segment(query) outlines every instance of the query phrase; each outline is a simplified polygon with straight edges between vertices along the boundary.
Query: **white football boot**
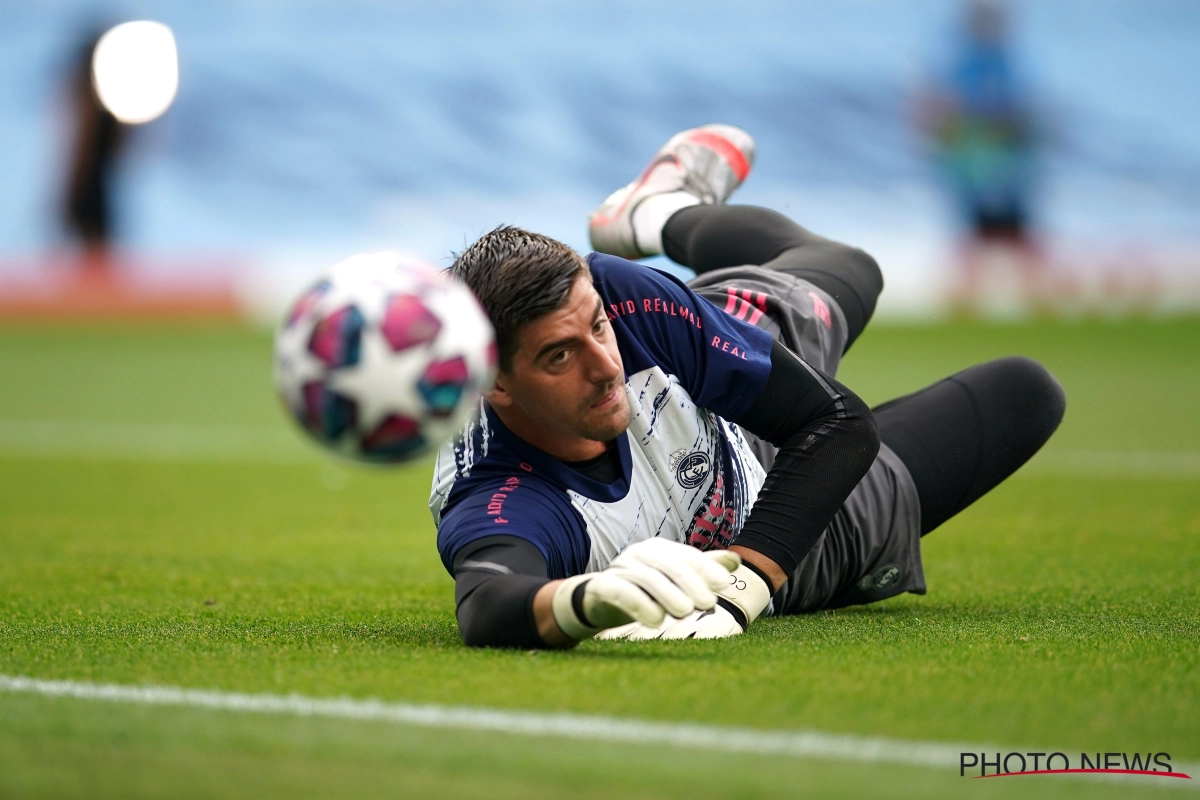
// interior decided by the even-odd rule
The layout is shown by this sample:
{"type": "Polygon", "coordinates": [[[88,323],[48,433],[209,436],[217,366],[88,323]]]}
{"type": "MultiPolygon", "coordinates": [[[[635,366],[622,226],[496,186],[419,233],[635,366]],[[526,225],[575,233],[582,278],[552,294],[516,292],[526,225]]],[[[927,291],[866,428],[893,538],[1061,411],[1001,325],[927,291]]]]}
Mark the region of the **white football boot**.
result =
{"type": "Polygon", "coordinates": [[[698,204],[721,205],[747,177],[755,157],[755,143],[748,133],[732,125],[710,124],[676,133],[659,151],[637,179],[610,195],[589,218],[589,232],[592,246],[596,251],[628,258],[638,258],[662,253],[661,228],[672,213],[684,207],[698,204]],[[661,197],[655,204],[663,213],[653,216],[649,224],[635,225],[634,213],[650,197],[661,197]]]}

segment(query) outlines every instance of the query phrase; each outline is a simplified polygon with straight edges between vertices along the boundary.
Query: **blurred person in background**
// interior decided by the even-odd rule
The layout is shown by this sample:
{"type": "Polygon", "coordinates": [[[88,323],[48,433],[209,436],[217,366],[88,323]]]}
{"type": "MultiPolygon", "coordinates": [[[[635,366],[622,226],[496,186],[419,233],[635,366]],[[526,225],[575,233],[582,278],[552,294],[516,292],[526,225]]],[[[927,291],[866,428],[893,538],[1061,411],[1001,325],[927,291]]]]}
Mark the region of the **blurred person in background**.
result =
{"type": "Polygon", "coordinates": [[[973,0],[966,6],[964,35],[947,70],[918,98],[918,122],[935,147],[937,159],[969,233],[960,256],[960,276],[952,295],[958,309],[973,310],[983,302],[990,283],[986,274],[1004,256],[1015,266],[1024,302],[1038,304],[1047,296],[1046,264],[1030,232],[1032,197],[1035,188],[1034,123],[1026,91],[1017,74],[1009,38],[1009,12],[999,0],[973,0]]]}
{"type": "Polygon", "coordinates": [[[81,265],[88,274],[101,274],[107,272],[110,262],[109,248],[113,231],[113,198],[116,165],[127,138],[126,126],[101,104],[93,82],[93,58],[101,33],[93,32],[84,39],[70,68],[68,83],[69,124],[73,126],[69,142],[68,166],[62,202],[62,219],[68,236],[82,247],[81,265]]]}

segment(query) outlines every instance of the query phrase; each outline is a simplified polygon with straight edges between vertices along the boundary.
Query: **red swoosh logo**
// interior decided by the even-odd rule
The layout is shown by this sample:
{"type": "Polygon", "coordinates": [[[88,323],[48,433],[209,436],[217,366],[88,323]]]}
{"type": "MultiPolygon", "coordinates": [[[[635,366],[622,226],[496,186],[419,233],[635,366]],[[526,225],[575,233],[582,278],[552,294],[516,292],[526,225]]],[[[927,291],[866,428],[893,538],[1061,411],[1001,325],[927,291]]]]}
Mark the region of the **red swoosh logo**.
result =
{"type": "Polygon", "coordinates": [[[1000,773],[989,775],[972,776],[973,779],[1015,776],[1020,775],[1038,775],[1080,773],[1119,774],[1192,779],[1189,775],[1179,772],[1160,772],[1141,770],[1119,769],[1060,769],[1056,770],[1041,770],[1005,773],[1000,773]]]}

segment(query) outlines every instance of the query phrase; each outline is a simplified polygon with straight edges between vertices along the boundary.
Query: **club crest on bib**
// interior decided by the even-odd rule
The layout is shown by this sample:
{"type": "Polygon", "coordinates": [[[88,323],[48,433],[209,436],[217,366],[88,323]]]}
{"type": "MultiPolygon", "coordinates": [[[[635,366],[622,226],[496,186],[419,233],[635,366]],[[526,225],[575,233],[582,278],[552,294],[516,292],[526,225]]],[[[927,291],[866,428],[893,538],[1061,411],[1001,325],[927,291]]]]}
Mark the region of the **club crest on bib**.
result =
{"type": "MultiPolygon", "coordinates": [[[[700,451],[695,451],[679,457],[675,466],[677,482],[686,489],[693,489],[699,487],[708,476],[711,469],[710,457],[707,453],[700,451]]],[[[673,458],[673,463],[677,460],[673,458]]]]}
{"type": "Polygon", "coordinates": [[[884,592],[898,584],[903,576],[903,571],[896,564],[888,564],[863,577],[858,583],[858,588],[865,591],[884,592]]]}

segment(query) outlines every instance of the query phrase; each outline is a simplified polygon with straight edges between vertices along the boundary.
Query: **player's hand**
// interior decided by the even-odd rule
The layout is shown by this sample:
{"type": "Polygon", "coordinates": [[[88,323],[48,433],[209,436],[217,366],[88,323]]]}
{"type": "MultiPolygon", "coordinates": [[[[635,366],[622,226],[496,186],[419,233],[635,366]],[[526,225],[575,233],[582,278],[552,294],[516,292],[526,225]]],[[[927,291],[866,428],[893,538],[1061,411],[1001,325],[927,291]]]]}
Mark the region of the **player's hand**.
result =
{"type": "Polygon", "coordinates": [[[651,627],[660,625],[667,619],[685,617],[699,610],[712,609],[716,603],[715,591],[729,585],[731,571],[740,567],[740,559],[736,554],[723,551],[702,552],[687,545],[656,538],[632,545],[615,558],[606,570],[565,579],[555,591],[552,600],[552,610],[556,622],[563,633],[574,639],[588,638],[602,630],[634,622],[651,627]]]}
{"type": "Polygon", "coordinates": [[[636,622],[602,631],[593,638],[600,640],[614,640],[619,639],[631,641],[659,639],[675,639],[698,638],[702,639],[723,638],[741,634],[745,630],[730,612],[718,605],[712,609],[694,612],[679,620],[668,615],[659,626],[649,626],[636,622]]]}
{"type": "Polygon", "coordinates": [[[755,572],[744,566],[739,566],[729,577],[727,584],[717,592],[720,598],[713,608],[694,612],[679,618],[667,617],[657,625],[635,622],[601,631],[595,638],[606,639],[646,640],[650,639],[723,638],[743,633],[751,622],[759,616],[771,600],[770,588],[755,572]]]}

